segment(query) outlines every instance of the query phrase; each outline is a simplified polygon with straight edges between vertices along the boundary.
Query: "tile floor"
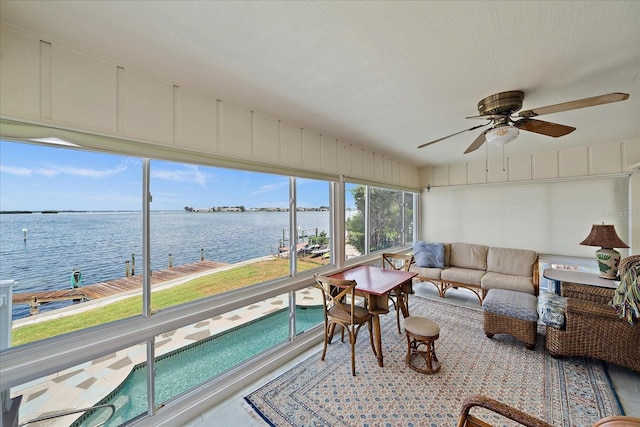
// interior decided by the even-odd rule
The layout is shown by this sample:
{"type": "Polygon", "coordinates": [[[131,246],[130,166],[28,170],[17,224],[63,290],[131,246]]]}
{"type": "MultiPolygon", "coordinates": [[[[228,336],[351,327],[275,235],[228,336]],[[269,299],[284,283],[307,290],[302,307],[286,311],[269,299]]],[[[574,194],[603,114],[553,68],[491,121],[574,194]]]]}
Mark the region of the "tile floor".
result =
{"type": "MultiPolygon", "coordinates": [[[[189,422],[185,427],[206,427],[231,425],[238,427],[262,426],[267,425],[263,420],[253,418],[244,407],[244,396],[256,389],[320,350],[321,346],[316,346],[262,379],[245,389],[238,391],[235,395],[223,402],[211,408],[189,422]]],[[[608,370],[615,389],[626,415],[640,417],[640,373],[629,370],[612,364],[608,364],[608,370]]],[[[477,308],[479,303],[474,294],[467,290],[449,289],[446,297],[448,302],[477,308]]],[[[415,286],[416,294],[427,297],[438,298],[437,292],[433,286],[426,284],[415,286]]]]}

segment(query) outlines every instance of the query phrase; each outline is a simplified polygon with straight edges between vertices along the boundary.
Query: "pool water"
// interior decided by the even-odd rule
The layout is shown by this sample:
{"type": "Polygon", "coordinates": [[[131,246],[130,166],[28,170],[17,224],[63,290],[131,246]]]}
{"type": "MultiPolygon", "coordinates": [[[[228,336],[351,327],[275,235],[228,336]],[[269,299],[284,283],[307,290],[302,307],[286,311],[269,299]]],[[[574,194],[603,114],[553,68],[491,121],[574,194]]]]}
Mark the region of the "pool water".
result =
{"type": "MultiPolygon", "coordinates": [[[[289,335],[289,309],[285,308],[274,313],[158,357],[156,361],[155,387],[156,391],[156,404],[161,404],[235,366],[287,340],[289,335]]],[[[105,426],[118,426],[147,412],[147,367],[145,362],[135,366],[132,372],[118,388],[97,404],[115,404],[116,410],[114,416],[105,426]]],[[[314,307],[296,307],[296,335],[323,322],[323,306],[314,307]]],[[[97,413],[79,418],[71,427],[95,425],[104,413],[97,413]]]]}

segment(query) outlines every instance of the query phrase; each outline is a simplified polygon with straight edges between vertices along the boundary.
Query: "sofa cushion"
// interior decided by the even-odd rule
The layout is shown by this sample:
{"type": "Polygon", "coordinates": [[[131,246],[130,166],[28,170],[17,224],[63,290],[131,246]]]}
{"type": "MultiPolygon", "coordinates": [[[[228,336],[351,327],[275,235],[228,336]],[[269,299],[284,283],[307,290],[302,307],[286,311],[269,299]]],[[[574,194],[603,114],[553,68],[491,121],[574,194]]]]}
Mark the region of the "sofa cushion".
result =
{"type": "Polygon", "coordinates": [[[535,296],[518,292],[499,289],[492,289],[483,300],[482,306],[484,311],[511,318],[519,319],[531,322],[536,322],[538,318],[537,311],[537,299],[535,296]]]}
{"type": "Polygon", "coordinates": [[[486,270],[487,266],[487,258],[488,246],[464,243],[451,243],[451,250],[449,264],[451,267],[455,267],[478,270],[486,270]]]}
{"type": "Polygon", "coordinates": [[[476,270],[464,268],[454,267],[450,267],[442,270],[441,275],[441,279],[445,281],[471,285],[480,286],[482,278],[486,271],[482,270],[476,270]]]}
{"type": "Polygon", "coordinates": [[[415,263],[410,266],[410,272],[416,272],[419,278],[430,279],[441,279],[441,272],[444,270],[440,268],[418,267],[415,263]]]}
{"type": "Polygon", "coordinates": [[[538,298],[537,310],[540,318],[544,324],[559,329],[563,329],[565,322],[566,302],[566,298],[551,292],[542,292],[538,298]]]}
{"type": "Polygon", "coordinates": [[[537,252],[529,250],[494,247],[489,247],[487,255],[487,271],[511,275],[532,277],[534,265],[537,258],[537,252]]]}
{"type": "Polygon", "coordinates": [[[501,289],[520,292],[528,294],[535,295],[535,288],[532,277],[518,276],[492,272],[487,272],[481,279],[481,287],[486,290],[493,289],[501,289]]]}
{"type": "Polygon", "coordinates": [[[443,243],[429,243],[422,241],[417,241],[413,243],[413,252],[415,263],[418,267],[439,268],[444,268],[444,247],[443,243]]]}

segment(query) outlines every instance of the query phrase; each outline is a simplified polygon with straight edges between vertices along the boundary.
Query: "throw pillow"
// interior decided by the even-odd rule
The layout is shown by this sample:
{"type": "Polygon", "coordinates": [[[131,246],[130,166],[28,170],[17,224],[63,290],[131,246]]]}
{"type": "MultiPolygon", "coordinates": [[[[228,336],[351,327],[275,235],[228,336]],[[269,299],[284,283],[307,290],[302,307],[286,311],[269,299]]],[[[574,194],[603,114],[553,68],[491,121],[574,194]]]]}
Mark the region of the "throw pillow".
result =
{"type": "Polygon", "coordinates": [[[418,267],[437,268],[444,268],[444,243],[429,243],[422,241],[417,241],[413,243],[413,251],[415,262],[418,267]]]}
{"type": "Polygon", "coordinates": [[[566,298],[551,292],[541,292],[538,298],[537,310],[540,318],[544,324],[548,325],[557,329],[561,329],[564,328],[566,307],[566,298]]]}

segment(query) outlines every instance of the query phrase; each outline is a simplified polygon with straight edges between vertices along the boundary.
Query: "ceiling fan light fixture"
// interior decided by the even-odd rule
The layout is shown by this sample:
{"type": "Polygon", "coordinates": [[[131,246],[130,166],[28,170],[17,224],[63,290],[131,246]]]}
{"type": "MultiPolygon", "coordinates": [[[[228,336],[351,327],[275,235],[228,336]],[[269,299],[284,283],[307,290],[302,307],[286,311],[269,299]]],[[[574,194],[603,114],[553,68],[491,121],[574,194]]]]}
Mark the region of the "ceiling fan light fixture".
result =
{"type": "Polygon", "coordinates": [[[518,137],[519,131],[517,127],[511,126],[500,126],[489,130],[485,135],[485,137],[488,143],[498,145],[503,145],[508,143],[512,141],[518,137]]]}

